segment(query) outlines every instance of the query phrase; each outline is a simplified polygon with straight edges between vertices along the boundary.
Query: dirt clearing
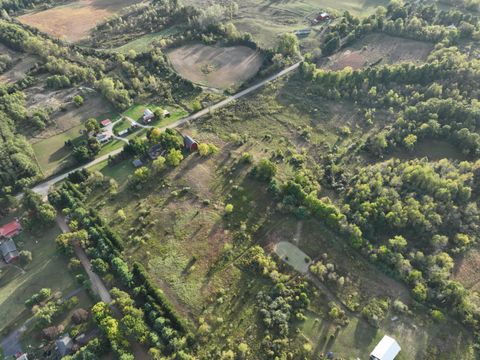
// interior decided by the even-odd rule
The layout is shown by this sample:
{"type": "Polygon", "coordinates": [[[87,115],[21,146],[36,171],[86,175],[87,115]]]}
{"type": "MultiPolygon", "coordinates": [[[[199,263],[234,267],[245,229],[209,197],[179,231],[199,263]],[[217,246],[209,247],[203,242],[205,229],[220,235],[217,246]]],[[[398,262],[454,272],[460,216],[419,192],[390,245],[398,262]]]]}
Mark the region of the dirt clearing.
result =
{"type": "Polygon", "coordinates": [[[139,0],[79,0],[67,4],[43,11],[30,13],[23,15],[18,18],[21,22],[39,29],[42,31],[65,40],[73,42],[78,41],[88,36],[90,30],[98,23],[111,16],[127,6],[140,2],[139,0]]]}
{"type": "Polygon", "coordinates": [[[421,63],[425,61],[433,48],[433,44],[425,42],[395,37],[383,34],[370,34],[346,49],[327,58],[320,61],[317,66],[332,70],[340,70],[348,66],[354,69],[358,69],[366,66],[392,64],[406,62],[421,63]]]}
{"type": "Polygon", "coordinates": [[[196,83],[206,86],[223,89],[239,85],[246,80],[256,74],[262,64],[263,59],[259,53],[245,46],[224,47],[208,46],[200,44],[186,45],[175,49],[169,52],[168,56],[175,70],[183,77],[196,83]]]}
{"type": "Polygon", "coordinates": [[[480,292],[480,276],[479,272],[480,266],[480,249],[475,248],[470,250],[463,255],[455,261],[455,267],[453,271],[453,279],[461,283],[468,289],[480,292]]]}

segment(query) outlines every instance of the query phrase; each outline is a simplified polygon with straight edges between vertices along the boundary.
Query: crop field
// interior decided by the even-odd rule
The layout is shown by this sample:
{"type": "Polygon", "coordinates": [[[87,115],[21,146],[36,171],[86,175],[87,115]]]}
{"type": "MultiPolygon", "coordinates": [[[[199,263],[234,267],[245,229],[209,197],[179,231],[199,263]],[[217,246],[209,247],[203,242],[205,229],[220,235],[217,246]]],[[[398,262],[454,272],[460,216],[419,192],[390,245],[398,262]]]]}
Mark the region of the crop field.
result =
{"type": "Polygon", "coordinates": [[[456,266],[454,270],[453,276],[455,280],[463,284],[466,288],[474,290],[480,293],[480,273],[477,271],[480,267],[480,250],[477,248],[475,248],[470,250],[466,253],[462,255],[461,259],[457,260],[456,266]]]}
{"type": "Polygon", "coordinates": [[[166,38],[177,33],[181,31],[181,26],[173,26],[162,31],[143,35],[121,46],[112,49],[112,51],[123,53],[128,53],[128,51],[133,50],[139,53],[146,51],[151,47],[154,42],[161,39],[166,38]]]}
{"type": "Polygon", "coordinates": [[[433,48],[433,44],[425,42],[395,37],[383,34],[369,34],[359,41],[345,49],[323,60],[317,65],[324,68],[332,70],[340,70],[348,66],[355,70],[372,64],[381,65],[406,62],[423,63],[433,48]]]}
{"type": "Polygon", "coordinates": [[[55,225],[40,234],[33,234],[25,230],[25,231],[14,239],[20,251],[25,250],[31,251],[33,260],[23,270],[13,265],[4,266],[0,269],[6,273],[0,279],[0,331],[12,324],[19,315],[24,319],[27,314],[24,302],[35,293],[42,288],[46,287],[50,288],[54,291],[60,291],[65,294],[69,291],[74,289],[77,285],[73,276],[66,270],[67,264],[65,259],[57,250],[56,245],[54,240],[60,231],[55,225]]]}
{"type": "Polygon", "coordinates": [[[232,87],[237,86],[257,73],[262,64],[263,60],[260,54],[249,48],[244,46],[224,47],[207,46],[200,44],[184,45],[169,52],[168,56],[173,67],[183,77],[194,82],[205,86],[222,89],[226,89],[232,87]]]}
{"type": "Polygon", "coordinates": [[[137,0],[80,0],[75,1],[43,11],[28,13],[19,17],[18,20],[30,26],[36,27],[40,30],[49,34],[68,41],[75,42],[85,38],[96,24],[118,12],[124,7],[140,2],[137,0]]]}

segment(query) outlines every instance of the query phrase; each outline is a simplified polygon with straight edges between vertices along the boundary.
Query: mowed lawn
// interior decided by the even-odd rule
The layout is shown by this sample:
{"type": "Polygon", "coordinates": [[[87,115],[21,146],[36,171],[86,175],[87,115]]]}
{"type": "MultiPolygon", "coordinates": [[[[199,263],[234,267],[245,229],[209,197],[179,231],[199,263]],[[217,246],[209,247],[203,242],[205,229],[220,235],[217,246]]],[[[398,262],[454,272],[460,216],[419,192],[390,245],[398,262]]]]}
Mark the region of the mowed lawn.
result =
{"type": "Polygon", "coordinates": [[[136,121],[141,122],[144,111],[147,108],[153,111],[155,107],[159,106],[166,110],[170,112],[170,116],[163,119],[159,121],[152,121],[149,125],[160,127],[166,126],[188,115],[188,113],[183,109],[179,107],[169,106],[165,106],[161,104],[135,104],[122,114],[136,121]]]}
{"type": "Polygon", "coordinates": [[[40,289],[45,287],[50,288],[54,291],[60,291],[65,294],[79,286],[74,278],[68,270],[66,260],[56,249],[55,239],[61,232],[55,224],[49,229],[43,231],[38,235],[34,235],[25,230],[25,231],[14,239],[19,250],[26,250],[31,251],[33,259],[31,263],[26,266],[23,271],[19,267],[11,265],[0,268],[6,273],[0,280],[0,332],[13,323],[18,318],[25,319],[29,314],[25,307],[24,302],[40,289]]]}

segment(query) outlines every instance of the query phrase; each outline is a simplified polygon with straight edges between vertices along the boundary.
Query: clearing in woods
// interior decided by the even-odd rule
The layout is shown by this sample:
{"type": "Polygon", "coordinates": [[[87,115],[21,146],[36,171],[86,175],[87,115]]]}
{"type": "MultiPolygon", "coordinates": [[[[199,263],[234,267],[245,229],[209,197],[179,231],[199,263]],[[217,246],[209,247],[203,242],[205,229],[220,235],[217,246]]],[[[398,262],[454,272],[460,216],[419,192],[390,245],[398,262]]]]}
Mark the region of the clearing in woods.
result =
{"type": "Polygon", "coordinates": [[[342,51],[322,60],[318,63],[319,67],[334,70],[340,70],[348,66],[355,70],[366,66],[392,64],[405,62],[422,63],[427,59],[428,55],[433,49],[433,44],[426,42],[395,37],[384,34],[377,33],[368,35],[342,51]]]}
{"type": "Polygon", "coordinates": [[[249,47],[243,46],[224,47],[208,46],[200,44],[184,45],[169,52],[168,56],[173,67],[180,75],[187,79],[199,84],[211,87],[223,89],[239,85],[246,80],[256,74],[262,65],[263,59],[259,53],[249,47]]]}
{"type": "Polygon", "coordinates": [[[51,35],[73,42],[78,41],[86,37],[91,29],[98,23],[116,13],[125,7],[140,2],[137,0],[80,0],[46,10],[45,11],[33,12],[23,15],[18,18],[22,23],[35,27],[51,35]]]}

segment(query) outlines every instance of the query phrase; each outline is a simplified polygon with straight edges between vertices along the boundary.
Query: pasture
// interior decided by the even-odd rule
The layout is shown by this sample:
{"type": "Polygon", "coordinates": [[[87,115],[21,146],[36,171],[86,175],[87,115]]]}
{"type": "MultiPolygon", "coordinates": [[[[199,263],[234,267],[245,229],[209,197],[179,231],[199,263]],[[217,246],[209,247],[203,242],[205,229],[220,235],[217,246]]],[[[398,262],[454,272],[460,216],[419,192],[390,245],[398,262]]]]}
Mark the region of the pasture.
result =
{"type": "Polygon", "coordinates": [[[331,70],[340,70],[348,66],[355,70],[366,66],[377,65],[383,65],[407,62],[411,62],[419,64],[425,62],[429,54],[433,49],[433,44],[415,40],[395,37],[384,34],[377,33],[375,34],[370,34],[343,50],[327,58],[321,60],[317,65],[320,67],[331,70]]]}
{"type": "Polygon", "coordinates": [[[139,0],[80,0],[71,2],[47,10],[27,13],[18,17],[19,21],[30,26],[35,27],[44,32],[64,40],[75,42],[87,37],[91,29],[98,23],[120,11],[125,7],[139,2],[139,0]]]}
{"type": "Polygon", "coordinates": [[[181,76],[198,84],[214,88],[225,89],[237,86],[256,74],[263,62],[262,56],[254,50],[244,46],[222,47],[212,46],[208,46],[201,44],[190,44],[169,51],[167,55],[173,67],[181,76]]]}

